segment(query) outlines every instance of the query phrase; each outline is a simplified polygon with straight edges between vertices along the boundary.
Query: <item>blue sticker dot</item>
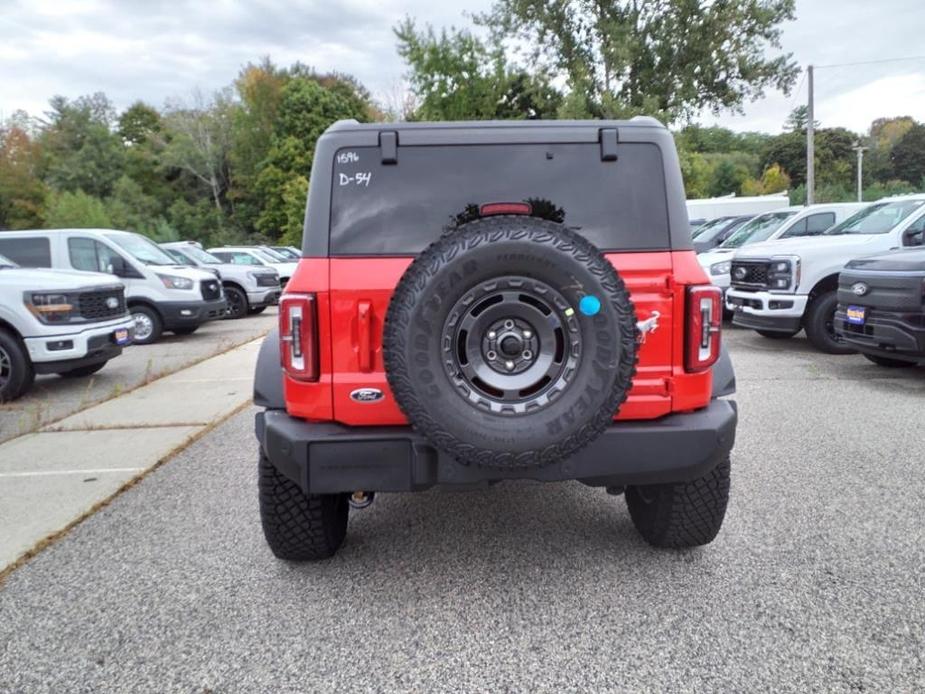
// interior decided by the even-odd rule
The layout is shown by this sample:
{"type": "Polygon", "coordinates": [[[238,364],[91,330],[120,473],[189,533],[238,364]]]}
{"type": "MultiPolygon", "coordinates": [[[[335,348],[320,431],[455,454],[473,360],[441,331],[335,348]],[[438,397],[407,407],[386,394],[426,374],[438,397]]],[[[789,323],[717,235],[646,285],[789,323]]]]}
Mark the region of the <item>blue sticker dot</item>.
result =
{"type": "Polygon", "coordinates": [[[590,295],[586,295],[579,301],[579,309],[585,316],[594,316],[601,310],[601,302],[596,296],[590,295]]]}

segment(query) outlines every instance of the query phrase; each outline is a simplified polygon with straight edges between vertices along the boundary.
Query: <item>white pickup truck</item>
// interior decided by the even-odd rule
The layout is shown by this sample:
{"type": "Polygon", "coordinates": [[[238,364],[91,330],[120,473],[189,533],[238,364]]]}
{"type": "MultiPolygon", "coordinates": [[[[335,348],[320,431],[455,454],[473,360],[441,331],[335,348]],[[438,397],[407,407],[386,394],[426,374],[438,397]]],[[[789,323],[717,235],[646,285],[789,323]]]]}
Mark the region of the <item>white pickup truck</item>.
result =
{"type": "Polygon", "coordinates": [[[883,199],[866,207],[839,224],[818,235],[748,245],[736,252],[731,263],[731,286],[726,295],[727,309],[734,311],[733,324],[753,329],[767,338],[790,338],[804,328],[810,342],[819,350],[834,354],[852,353],[852,349],[837,333],[834,328],[839,273],[849,260],[890,250],[921,246],[925,224],[925,195],[911,195],[883,199]]]}
{"type": "Polygon", "coordinates": [[[22,395],[31,387],[36,374],[58,374],[65,377],[88,376],[102,369],[109,360],[121,354],[123,346],[130,343],[134,321],[127,310],[123,284],[110,275],[88,272],[22,268],[0,255],[0,402],[10,401],[22,395]]]}

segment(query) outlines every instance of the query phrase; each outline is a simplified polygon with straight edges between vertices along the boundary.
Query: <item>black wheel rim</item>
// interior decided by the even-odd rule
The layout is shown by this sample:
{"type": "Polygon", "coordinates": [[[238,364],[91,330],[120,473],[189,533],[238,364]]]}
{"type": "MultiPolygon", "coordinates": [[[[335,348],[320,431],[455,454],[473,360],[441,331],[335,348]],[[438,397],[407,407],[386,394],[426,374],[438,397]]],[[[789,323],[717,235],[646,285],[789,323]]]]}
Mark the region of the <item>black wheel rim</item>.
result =
{"type": "Polygon", "coordinates": [[[0,388],[4,388],[10,380],[12,376],[12,361],[10,356],[6,350],[0,345],[0,388]]]}
{"type": "Polygon", "coordinates": [[[442,345],[446,372],[459,393],[472,404],[489,411],[507,414],[526,414],[545,408],[567,388],[580,363],[582,340],[574,310],[557,291],[541,281],[517,276],[505,276],[481,284],[461,297],[452,308],[444,325],[442,345]]]}
{"type": "Polygon", "coordinates": [[[244,312],[244,300],[238,291],[230,291],[226,293],[231,315],[236,317],[242,315],[244,312]]]}

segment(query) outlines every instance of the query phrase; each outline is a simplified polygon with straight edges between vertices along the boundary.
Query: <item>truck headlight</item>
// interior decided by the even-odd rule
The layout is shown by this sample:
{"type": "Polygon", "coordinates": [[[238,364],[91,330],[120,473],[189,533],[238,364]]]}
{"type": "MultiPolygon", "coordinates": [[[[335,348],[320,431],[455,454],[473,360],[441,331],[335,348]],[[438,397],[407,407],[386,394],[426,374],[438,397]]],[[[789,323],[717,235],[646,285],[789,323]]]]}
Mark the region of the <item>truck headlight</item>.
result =
{"type": "Polygon", "coordinates": [[[771,291],[795,291],[799,283],[800,277],[800,258],[796,256],[773,257],[768,266],[768,286],[771,291]]]}
{"type": "Polygon", "coordinates": [[[24,302],[29,311],[41,322],[47,324],[57,324],[70,322],[74,306],[68,294],[47,292],[27,292],[24,297],[24,302]]]}
{"type": "Polygon", "coordinates": [[[709,270],[711,275],[724,275],[730,273],[731,265],[731,261],[724,261],[712,264],[709,270]]]}
{"type": "Polygon", "coordinates": [[[178,276],[161,274],[156,274],[166,288],[171,289],[189,290],[194,288],[194,280],[187,278],[178,276]]]}

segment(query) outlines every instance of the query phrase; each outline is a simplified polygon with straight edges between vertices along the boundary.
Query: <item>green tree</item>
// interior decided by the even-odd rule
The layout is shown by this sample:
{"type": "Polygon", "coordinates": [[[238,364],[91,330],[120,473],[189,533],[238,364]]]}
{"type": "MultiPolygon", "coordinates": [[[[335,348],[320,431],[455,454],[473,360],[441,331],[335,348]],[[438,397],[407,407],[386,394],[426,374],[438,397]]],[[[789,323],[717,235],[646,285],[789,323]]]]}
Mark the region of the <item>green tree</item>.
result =
{"type": "Polygon", "coordinates": [[[412,19],[407,19],[394,29],[398,42],[398,52],[410,67],[409,82],[420,103],[415,116],[423,120],[456,120],[554,118],[562,100],[559,92],[551,86],[547,77],[540,73],[532,74],[508,65],[501,43],[487,44],[466,30],[445,29],[438,34],[429,26],[419,32],[412,19]]]}
{"type": "Polygon", "coordinates": [[[284,88],[277,115],[270,149],[255,182],[255,193],[258,199],[260,211],[256,221],[256,229],[271,239],[278,239],[290,226],[293,215],[300,216],[304,211],[305,199],[301,201],[302,213],[292,210],[292,187],[287,185],[291,180],[309,176],[316,141],[327,128],[337,120],[349,118],[364,119],[368,110],[362,106],[362,112],[356,112],[362,105],[347,98],[337,91],[326,88],[313,78],[291,78],[284,88]]]}
{"type": "Polygon", "coordinates": [[[22,122],[12,119],[0,126],[0,228],[19,229],[41,227],[46,188],[39,175],[41,163],[41,154],[38,144],[30,136],[22,122]]]}
{"type": "Polygon", "coordinates": [[[76,192],[67,191],[51,194],[45,214],[45,228],[112,228],[112,223],[103,201],[78,189],[76,192]]]}
{"type": "MultiPolygon", "coordinates": [[[[784,128],[785,132],[801,132],[805,134],[809,122],[807,105],[801,105],[794,108],[790,113],[785,121],[784,128]]],[[[814,128],[818,128],[820,124],[819,120],[814,120],[813,123],[814,128]]]]}
{"type": "Polygon", "coordinates": [[[891,156],[894,176],[898,179],[918,184],[925,178],[925,125],[917,124],[910,128],[896,143],[892,150],[891,156]]]}
{"type": "Polygon", "coordinates": [[[53,97],[50,102],[51,109],[47,114],[40,138],[40,142],[45,158],[45,180],[53,189],[73,192],[80,190],[98,197],[104,197],[111,192],[112,186],[122,174],[124,166],[124,150],[119,137],[112,129],[115,119],[115,111],[105,95],[99,93],[91,96],[78,98],[72,102],[61,96],[53,97]]]}
{"type": "Polygon", "coordinates": [[[710,197],[715,197],[738,193],[743,183],[749,176],[748,170],[741,166],[738,166],[728,159],[722,159],[718,164],[714,170],[710,181],[708,193],[710,197]]]}
{"type": "Polygon", "coordinates": [[[745,102],[762,96],[767,87],[789,92],[799,71],[789,54],[768,57],[771,49],[780,48],[781,23],[794,18],[794,0],[729,0],[704,4],[687,0],[558,0],[496,0],[491,12],[476,19],[513,45],[525,46],[529,64],[541,63],[565,78],[575,99],[586,101],[588,114],[610,116],[646,113],[659,116],[669,122],[691,117],[707,107],[717,113],[722,109],[740,110],[745,102]]]}
{"type": "Polygon", "coordinates": [[[232,128],[235,107],[229,90],[223,90],[206,99],[199,91],[193,93],[192,104],[176,103],[169,108],[164,120],[170,135],[163,140],[162,166],[181,171],[206,188],[217,211],[223,212],[223,198],[230,182],[229,155],[232,144],[232,128]]]}

